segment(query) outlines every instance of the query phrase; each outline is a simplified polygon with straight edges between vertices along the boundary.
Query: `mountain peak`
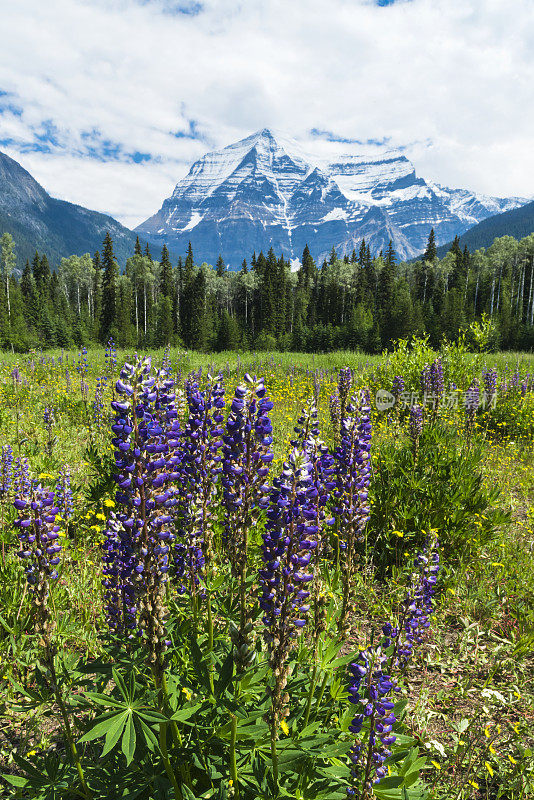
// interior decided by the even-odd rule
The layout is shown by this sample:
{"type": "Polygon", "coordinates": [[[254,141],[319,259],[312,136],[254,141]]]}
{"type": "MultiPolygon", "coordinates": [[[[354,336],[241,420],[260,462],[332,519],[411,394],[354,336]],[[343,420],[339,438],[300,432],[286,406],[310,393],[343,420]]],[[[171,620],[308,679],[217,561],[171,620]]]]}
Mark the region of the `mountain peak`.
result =
{"type": "Polygon", "coordinates": [[[174,251],[185,251],[190,240],[198,258],[214,263],[220,252],[227,263],[237,267],[248,253],[271,247],[291,258],[299,257],[306,243],[316,259],[321,259],[335,246],[338,253],[345,254],[358,246],[363,236],[377,252],[391,239],[400,258],[409,258],[423,251],[430,229],[434,227],[438,244],[462,233],[475,223],[501,210],[517,207],[521,201],[479,197],[470,192],[439,187],[417,176],[414,166],[402,151],[373,145],[346,144],[347,153],[341,156],[335,144],[322,143],[321,151],[308,152],[299,142],[272,128],[265,127],[240,140],[205,155],[191,166],[189,173],[177,183],[172,196],[165,201],[159,211],[136,229],[156,244],[166,243],[174,251]]]}

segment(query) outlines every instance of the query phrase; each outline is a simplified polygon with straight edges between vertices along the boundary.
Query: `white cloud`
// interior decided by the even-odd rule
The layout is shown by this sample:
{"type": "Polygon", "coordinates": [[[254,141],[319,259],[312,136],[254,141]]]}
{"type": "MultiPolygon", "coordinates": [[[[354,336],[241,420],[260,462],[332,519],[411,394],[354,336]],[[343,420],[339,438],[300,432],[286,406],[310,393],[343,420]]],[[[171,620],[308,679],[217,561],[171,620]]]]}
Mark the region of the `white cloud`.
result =
{"type": "Polygon", "coordinates": [[[389,139],[389,146],[406,145],[421,175],[452,186],[464,186],[491,194],[532,196],[534,168],[532,87],[534,83],[534,19],[531,0],[488,0],[403,0],[383,9],[370,0],[257,0],[206,0],[198,14],[171,13],[181,8],[196,12],[201,4],[188,0],[19,0],[4,11],[0,89],[10,94],[1,98],[12,110],[0,116],[0,139],[12,139],[2,148],[22,163],[52,194],[110,213],[131,227],[154,212],[192,162],[211,147],[224,145],[261,127],[274,126],[309,143],[311,129],[327,130],[347,139],[389,139]],[[28,150],[28,145],[53,131],[49,154],[28,150]],[[152,160],[137,164],[128,162],[131,153],[148,154],[152,160]],[[192,120],[201,139],[190,138],[192,120]]]}

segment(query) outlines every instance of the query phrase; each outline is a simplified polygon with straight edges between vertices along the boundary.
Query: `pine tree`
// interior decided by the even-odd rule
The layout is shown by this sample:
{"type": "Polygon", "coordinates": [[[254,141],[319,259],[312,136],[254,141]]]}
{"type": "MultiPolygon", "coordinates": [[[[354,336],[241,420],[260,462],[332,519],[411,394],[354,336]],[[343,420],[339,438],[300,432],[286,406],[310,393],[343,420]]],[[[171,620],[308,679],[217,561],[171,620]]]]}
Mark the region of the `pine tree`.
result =
{"type": "Polygon", "coordinates": [[[141,246],[139,239],[137,235],[134,250],[134,254],[137,255],[142,255],[142,251],[141,246]]]}
{"type": "Polygon", "coordinates": [[[109,230],[106,234],[103,245],[102,263],[103,267],[101,311],[100,318],[100,341],[105,344],[109,339],[113,331],[115,331],[115,339],[117,335],[115,330],[117,318],[117,285],[119,273],[118,266],[114,256],[112,239],[109,230]]]}
{"type": "Polygon", "coordinates": [[[336,261],[338,259],[336,250],[334,246],[333,245],[330,254],[329,263],[331,267],[336,261]]]}
{"type": "Polygon", "coordinates": [[[145,256],[152,262],[153,259],[152,258],[148,242],[147,241],[145,248],[145,256]]]}
{"type": "Polygon", "coordinates": [[[216,273],[217,277],[221,278],[225,275],[226,271],[226,266],[224,261],[220,253],[216,263],[216,273]]]}
{"type": "Polygon", "coordinates": [[[434,227],[432,227],[429,235],[425,252],[423,256],[423,261],[432,262],[437,256],[434,227]]]}
{"type": "Polygon", "coordinates": [[[302,273],[302,281],[304,288],[309,289],[313,284],[317,278],[318,271],[315,262],[310,253],[308,245],[306,243],[302,256],[301,262],[302,264],[300,272],[302,273]]]}
{"type": "Polygon", "coordinates": [[[172,298],[173,292],[173,270],[166,244],[164,244],[162,250],[160,262],[160,292],[163,297],[172,298]]]}

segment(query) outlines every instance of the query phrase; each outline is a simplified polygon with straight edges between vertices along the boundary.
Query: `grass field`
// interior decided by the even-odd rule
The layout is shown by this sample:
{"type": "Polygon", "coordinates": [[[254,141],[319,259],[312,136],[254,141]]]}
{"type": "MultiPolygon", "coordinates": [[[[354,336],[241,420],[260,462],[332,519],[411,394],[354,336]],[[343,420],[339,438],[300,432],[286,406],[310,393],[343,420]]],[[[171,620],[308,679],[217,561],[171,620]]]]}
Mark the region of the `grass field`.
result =
{"type": "MultiPolygon", "coordinates": [[[[273,458],[269,481],[280,473],[295,436],[294,426],[309,397],[317,397],[319,435],[334,453],[340,436],[330,414],[330,398],[337,390],[339,369],[348,366],[352,372],[352,391],[370,389],[372,434],[368,523],[352,554],[348,624],[340,627],[347,550],[339,547],[344,528],[338,513],[334,527],[324,530],[325,556],[315,573],[325,619],[320,627],[309,622],[289,657],[289,712],[278,717],[274,755],[261,744],[269,736],[268,707],[273,692],[257,599],[264,513],[250,527],[246,589],[256,658],[246,675],[261,676],[271,694],[253,688],[256,677],[240,678],[238,662],[232,674],[232,624],[239,625],[236,585],[228,570],[220,480],[212,496],[213,555],[199,584],[207,587],[202,595],[193,586],[181,596],[171,581],[165,590],[166,615],[173,633],[167,664],[170,705],[161,700],[161,682],[154,685],[160,714],[183,713],[168,735],[170,756],[165,757],[167,732],[152,746],[141,741],[141,722],[133,744],[121,729],[102,766],[105,775],[124,775],[121,786],[98,783],[99,743],[86,734],[121,684],[116,672],[87,684],[79,663],[112,662],[139,683],[148,708],[151,687],[138,652],[117,656],[117,640],[106,639],[101,564],[110,512],[116,510],[110,406],[119,369],[134,354],[118,353],[116,366],[98,350],[87,354],[55,352],[18,357],[3,353],[0,362],[0,444],[29,461],[33,475],[53,490],[67,465],[72,480],[73,506],[71,518],[59,517],[60,564],[47,601],[53,625],[50,642],[34,632],[35,603],[19,556],[12,487],[1,496],[0,705],[0,749],[5,797],[275,798],[342,798],[351,784],[356,796],[414,800],[425,797],[522,800],[534,796],[534,457],[534,354],[470,354],[457,345],[436,354],[423,341],[378,358],[346,352],[312,356],[294,353],[242,354],[150,353],[154,365],[166,361],[179,388],[193,370],[201,390],[220,371],[224,380],[228,410],[235,389],[247,372],[262,377],[272,402],[273,458]],[[359,650],[376,645],[384,621],[402,617],[403,599],[412,582],[413,560],[431,537],[438,537],[441,565],[430,625],[398,683],[406,705],[396,722],[397,741],[383,781],[366,787],[351,779],[347,751],[356,736],[347,730],[354,711],[348,702],[346,665],[359,650]],[[409,434],[409,409],[378,410],[374,401],[378,389],[390,390],[395,376],[402,375],[412,402],[420,389],[420,372],[440,355],[444,374],[443,398],[436,410],[424,408],[422,432],[415,445],[409,434]],[[498,374],[496,403],[469,415],[463,405],[464,392],[494,366],[498,374]],[[61,696],[71,717],[72,738],[78,741],[87,782],[81,780],[65,734],[61,704],[54,693],[47,647],[55,669],[64,668],[61,696]],[[183,711],[202,701],[203,690],[208,698],[193,728],[183,711]],[[227,686],[212,687],[227,662],[231,666],[227,686]],[[203,663],[212,683],[201,689],[203,663]],[[279,778],[271,780],[279,758],[279,778]],[[250,707],[263,711],[256,721],[250,707]]],[[[179,410],[183,429],[187,412],[179,410]]]]}

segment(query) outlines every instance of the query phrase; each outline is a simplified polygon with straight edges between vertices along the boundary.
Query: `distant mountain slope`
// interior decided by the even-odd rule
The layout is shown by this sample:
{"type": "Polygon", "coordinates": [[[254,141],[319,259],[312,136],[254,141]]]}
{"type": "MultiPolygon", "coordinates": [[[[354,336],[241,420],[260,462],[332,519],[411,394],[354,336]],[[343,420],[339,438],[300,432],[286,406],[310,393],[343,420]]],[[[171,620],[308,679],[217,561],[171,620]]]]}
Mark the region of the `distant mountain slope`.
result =
{"type": "Polygon", "coordinates": [[[434,227],[438,244],[444,243],[489,216],[521,205],[526,200],[487,197],[464,190],[445,188],[417,176],[413,165],[401,151],[368,146],[331,161],[303,150],[299,143],[282,134],[263,129],[240,141],[205,155],[191,166],[189,174],[177,183],[172,196],[165,200],[160,210],[136,229],[158,247],[165,243],[176,252],[184,252],[191,240],[196,260],[214,263],[220,253],[231,268],[239,268],[243,257],[270,247],[290,258],[300,258],[306,242],[316,260],[322,260],[334,245],[339,255],[350,253],[365,238],[374,254],[386,248],[391,239],[400,258],[411,258],[424,250],[430,229],[434,227]]]}
{"type": "MultiPolygon", "coordinates": [[[[462,235],[459,239],[462,248],[466,245],[471,252],[483,247],[489,247],[495,238],[507,235],[520,239],[534,233],[534,201],[521,207],[492,216],[477,224],[462,235]]],[[[440,258],[449,250],[452,242],[450,242],[437,248],[437,252],[440,258]]]]}
{"type": "Polygon", "coordinates": [[[17,266],[22,267],[27,258],[31,259],[36,249],[46,254],[53,265],[58,264],[61,258],[74,254],[92,253],[101,246],[108,229],[114,241],[115,253],[120,264],[124,264],[126,259],[133,253],[136,235],[111,217],[68,202],[52,198],[40,184],[17,162],[0,151],[0,235],[5,232],[11,233],[16,241],[17,266]]]}

